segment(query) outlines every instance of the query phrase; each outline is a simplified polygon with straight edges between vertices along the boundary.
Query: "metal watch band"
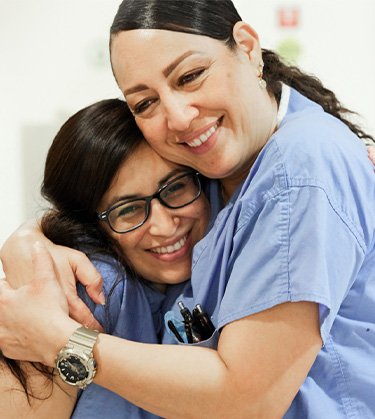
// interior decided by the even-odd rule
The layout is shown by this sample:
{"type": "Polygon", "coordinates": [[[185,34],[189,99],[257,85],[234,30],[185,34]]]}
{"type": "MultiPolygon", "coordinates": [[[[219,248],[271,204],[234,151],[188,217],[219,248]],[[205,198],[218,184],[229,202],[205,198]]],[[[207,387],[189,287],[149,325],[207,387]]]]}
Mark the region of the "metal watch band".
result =
{"type": "Polygon", "coordinates": [[[84,327],[79,327],[73,334],[69,339],[69,343],[81,346],[84,351],[88,353],[91,353],[96,342],[99,332],[94,330],[89,329],[84,327]]]}

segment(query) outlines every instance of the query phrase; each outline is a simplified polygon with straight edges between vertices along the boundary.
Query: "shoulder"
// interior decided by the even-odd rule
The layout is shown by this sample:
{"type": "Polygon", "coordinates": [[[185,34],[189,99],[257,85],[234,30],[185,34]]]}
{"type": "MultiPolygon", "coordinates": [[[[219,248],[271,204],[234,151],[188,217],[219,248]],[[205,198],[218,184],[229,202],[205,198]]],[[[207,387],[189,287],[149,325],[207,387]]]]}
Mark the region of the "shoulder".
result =
{"type": "Polygon", "coordinates": [[[355,174],[358,190],[366,189],[366,185],[374,186],[373,167],[368,158],[366,148],[361,140],[340,120],[327,113],[317,104],[291,89],[288,110],[280,125],[260,154],[258,160],[254,166],[254,176],[267,176],[271,182],[272,178],[282,180],[278,184],[282,189],[295,185],[309,185],[322,186],[328,191],[334,191],[337,184],[341,184],[345,190],[350,186],[347,180],[355,174]]]}
{"type": "Polygon", "coordinates": [[[366,148],[360,139],[341,121],[328,114],[318,105],[292,90],[288,111],[280,126],[260,153],[242,187],[236,200],[246,223],[250,215],[258,212],[274,199],[284,199],[291,206],[290,198],[299,195],[291,192],[303,189],[320,190],[329,202],[333,210],[349,223],[356,226],[369,241],[375,221],[375,216],[368,203],[375,201],[375,187],[373,167],[368,158],[366,148]]]}
{"type": "Polygon", "coordinates": [[[271,140],[278,149],[279,157],[284,163],[291,174],[297,173],[307,165],[310,171],[321,173],[322,165],[329,167],[336,165],[335,169],[345,169],[339,166],[345,161],[351,166],[362,165],[369,167],[365,148],[362,142],[343,122],[324,111],[321,106],[306,98],[291,88],[291,94],[287,113],[271,140]]]}

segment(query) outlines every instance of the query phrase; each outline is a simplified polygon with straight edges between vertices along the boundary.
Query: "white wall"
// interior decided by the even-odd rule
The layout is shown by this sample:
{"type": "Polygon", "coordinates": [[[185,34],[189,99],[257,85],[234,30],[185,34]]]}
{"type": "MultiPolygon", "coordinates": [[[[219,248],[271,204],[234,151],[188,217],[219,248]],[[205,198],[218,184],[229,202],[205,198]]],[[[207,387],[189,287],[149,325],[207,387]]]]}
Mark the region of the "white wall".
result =
{"type": "Polygon", "coordinates": [[[362,115],[362,123],[367,127],[371,134],[375,136],[375,108],[374,104],[375,90],[375,27],[374,23],[375,9],[375,0],[369,0],[271,0],[234,0],[243,19],[252,25],[257,31],[264,47],[275,49],[282,38],[291,37],[298,38],[303,49],[298,65],[305,70],[318,76],[324,83],[328,87],[336,93],[339,98],[346,106],[362,115]],[[277,25],[277,10],[281,7],[300,7],[301,23],[300,28],[292,30],[280,29],[277,25]]]}
{"type": "MultiPolygon", "coordinates": [[[[38,190],[41,177],[45,152],[53,135],[66,117],[85,105],[106,97],[114,97],[120,95],[110,71],[107,49],[109,27],[120,0],[0,0],[0,186],[0,246],[6,238],[25,218],[37,213],[39,207],[38,190]]],[[[375,56],[374,52],[375,28],[372,21],[375,14],[375,0],[302,0],[288,1],[264,0],[234,0],[240,13],[259,33],[263,46],[274,49],[283,38],[291,36],[297,39],[303,49],[299,62],[304,69],[316,74],[331,88],[335,91],[345,104],[362,114],[370,131],[375,134],[375,117],[373,101],[375,96],[375,56]],[[301,26],[297,29],[283,30],[278,27],[276,10],[282,6],[298,6],[301,10],[301,26]]]]}
{"type": "Polygon", "coordinates": [[[53,136],[66,117],[85,105],[106,97],[114,97],[120,94],[110,71],[107,45],[110,24],[119,4],[117,0],[0,0],[0,146],[0,246],[6,238],[22,221],[36,213],[38,206],[38,193],[46,149],[53,136]]]}

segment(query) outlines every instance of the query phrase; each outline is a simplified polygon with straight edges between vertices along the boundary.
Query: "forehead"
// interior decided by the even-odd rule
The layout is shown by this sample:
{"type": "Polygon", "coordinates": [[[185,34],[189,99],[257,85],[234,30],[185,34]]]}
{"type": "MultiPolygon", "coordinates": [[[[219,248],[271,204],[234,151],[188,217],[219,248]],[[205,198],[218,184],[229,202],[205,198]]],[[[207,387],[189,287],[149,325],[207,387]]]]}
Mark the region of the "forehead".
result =
{"type": "Polygon", "coordinates": [[[152,181],[153,177],[157,177],[160,172],[172,170],[179,166],[161,157],[145,140],[137,148],[128,159],[124,161],[119,171],[125,173],[129,182],[132,182],[132,180],[144,177],[152,181]]]}
{"type": "Polygon", "coordinates": [[[114,72],[118,82],[124,81],[125,74],[128,79],[135,77],[141,73],[146,72],[152,76],[158,70],[162,71],[173,61],[182,55],[190,51],[196,52],[198,54],[213,54],[228,48],[222,42],[206,36],[164,30],[150,29],[139,29],[135,30],[125,31],[119,33],[113,37],[111,45],[111,60],[114,72]]]}
{"type": "Polygon", "coordinates": [[[122,163],[109,188],[104,197],[110,200],[114,195],[129,194],[135,194],[144,195],[152,192],[158,187],[160,180],[164,178],[167,174],[177,169],[184,170],[183,166],[177,165],[163,158],[158,154],[144,141],[128,159],[122,163]]]}

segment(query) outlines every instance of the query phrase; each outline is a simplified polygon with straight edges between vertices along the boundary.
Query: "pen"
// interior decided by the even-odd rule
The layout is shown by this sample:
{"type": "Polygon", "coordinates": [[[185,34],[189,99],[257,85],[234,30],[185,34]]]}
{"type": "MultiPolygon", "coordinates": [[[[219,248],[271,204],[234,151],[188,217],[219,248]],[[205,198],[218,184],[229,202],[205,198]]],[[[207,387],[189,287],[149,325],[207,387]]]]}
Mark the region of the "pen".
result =
{"type": "Polygon", "coordinates": [[[180,312],[185,322],[189,323],[193,323],[193,319],[189,309],[188,308],[184,306],[183,302],[179,301],[178,303],[179,309],[180,307],[180,312]]]}
{"type": "Polygon", "coordinates": [[[178,303],[179,309],[180,307],[180,312],[184,320],[185,330],[187,336],[188,342],[189,343],[194,343],[199,342],[202,340],[202,336],[194,325],[194,320],[190,311],[180,300],[178,303]]]}
{"type": "Polygon", "coordinates": [[[193,312],[193,317],[196,322],[197,323],[203,339],[207,339],[212,336],[215,330],[215,328],[210,318],[207,313],[204,312],[200,304],[198,304],[194,307],[193,312]]]}
{"type": "Polygon", "coordinates": [[[167,323],[169,328],[172,332],[178,341],[182,343],[184,342],[182,338],[177,329],[172,320],[169,320],[167,323]]]}

